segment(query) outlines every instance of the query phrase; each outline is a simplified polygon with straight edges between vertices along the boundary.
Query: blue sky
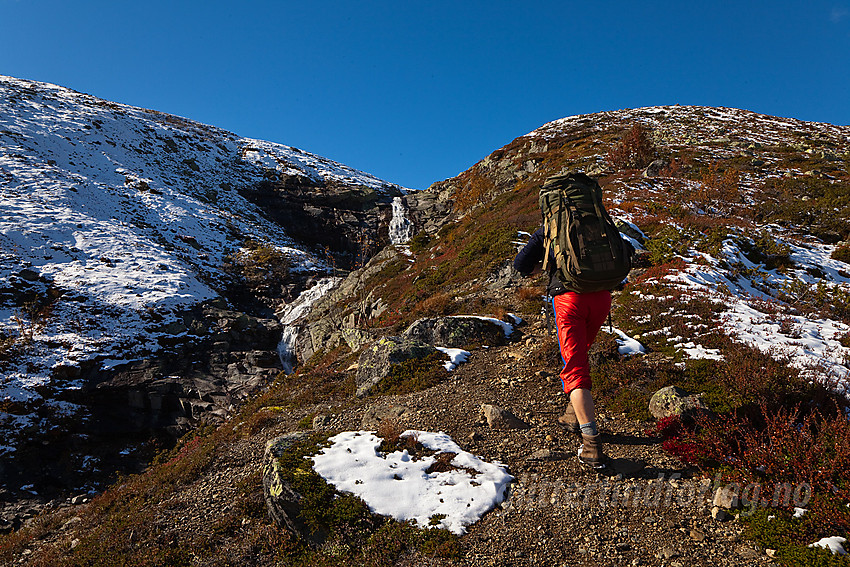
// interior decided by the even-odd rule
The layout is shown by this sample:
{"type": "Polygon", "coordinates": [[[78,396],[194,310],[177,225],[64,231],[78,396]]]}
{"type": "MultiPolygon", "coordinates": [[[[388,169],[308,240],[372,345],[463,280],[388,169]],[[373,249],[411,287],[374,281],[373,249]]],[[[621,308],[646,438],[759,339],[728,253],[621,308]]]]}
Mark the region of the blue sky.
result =
{"type": "Polygon", "coordinates": [[[850,125],[850,0],[703,2],[500,2],[482,2],[202,1],[0,0],[0,74],[54,83],[111,100],[184,116],[247,136],[279,142],[316,153],[417,190],[461,172],[497,148],[551,120],[577,114],[663,104],[691,104],[743,108],[767,114],[850,125]]]}

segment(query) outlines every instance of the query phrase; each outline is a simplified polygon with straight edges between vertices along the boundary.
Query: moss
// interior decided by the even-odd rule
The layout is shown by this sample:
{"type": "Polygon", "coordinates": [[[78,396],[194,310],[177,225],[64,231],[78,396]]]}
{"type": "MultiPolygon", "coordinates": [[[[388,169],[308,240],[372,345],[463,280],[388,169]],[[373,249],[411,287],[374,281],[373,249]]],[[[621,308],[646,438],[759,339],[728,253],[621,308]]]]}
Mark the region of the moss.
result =
{"type": "Polygon", "coordinates": [[[317,414],[318,416],[318,412],[311,412],[306,415],[297,422],[297,428],[301,430],[312,429],[313,421],[317,414]]]}
{"type": "Polygon", "coordinates": [[[812,525],[812,519],[807,518],[808,514],[798,519],[792,518],[788,512],[768,508],[758,510],[748,518],[741,518],[745,525],[745,537],[757,542],[765,548],[777,550],[776,557],[782,565],[789,567],[833,567],[850,565],[850,556],[833,555],[830,551],[819,547],[815,548],[808,547],[809,543],[816,541],[823,537],[815,534],[824,533],[822,527],[812,525]]]}
{"type": "Polygon", "coordinates": [[[445,355],[438,351],[422,358],[414,358],[392,365],[389,375],[384,378],[371,390],[372,394],[404,394],[424,390],[441,382],[448,373],[444,367],[445,355]]]}
{"type": "Polygon", "coordinates": [[[408,245],[411,251],[416,254],[419,254],[425,251],[432,241],[431,237],[426,231],[421,231],[415,235],[409,240],[408,245]]]}

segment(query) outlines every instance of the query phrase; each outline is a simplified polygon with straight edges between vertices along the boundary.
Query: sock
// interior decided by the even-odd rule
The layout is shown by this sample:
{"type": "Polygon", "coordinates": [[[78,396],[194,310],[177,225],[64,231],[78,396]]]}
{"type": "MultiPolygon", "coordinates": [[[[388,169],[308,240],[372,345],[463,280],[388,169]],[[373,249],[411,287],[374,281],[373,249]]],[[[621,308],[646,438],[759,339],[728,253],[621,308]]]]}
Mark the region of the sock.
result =
{"type": "Polygon", "coordinates": [[[590,436],[594,436],[598,434],[597,426],[595,420],[585,424],[581,424],[580,427],[582,434],[590,436]]]}

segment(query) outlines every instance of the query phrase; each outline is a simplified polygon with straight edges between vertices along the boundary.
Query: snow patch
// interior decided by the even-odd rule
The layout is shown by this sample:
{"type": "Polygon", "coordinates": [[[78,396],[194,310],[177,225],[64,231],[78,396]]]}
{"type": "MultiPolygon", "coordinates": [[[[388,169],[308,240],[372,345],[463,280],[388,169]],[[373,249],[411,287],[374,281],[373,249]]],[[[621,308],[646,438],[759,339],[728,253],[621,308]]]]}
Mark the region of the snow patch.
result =
{"type": "Polygon", "coordinates": [[[456,453],[450,464],[460,468],[444,472],[425,472],[436,460],[433,455],[414,461],[407,451],[397,451],[384,455],[377,451],[382,439],[369,431],[345,432],[331,438],[332,445],[312,457],[314,470],[327,481],[341,491],[352,493],[362,499],[374,513],[390,516],[400,521],[411,521],[424,528],[435,524],[456,534],[464,534],[468,526],[476,522],[487,512],[504,501],[509,484],[514,479],[499,462],[488,463],[461,449],[447,434],[412,430],[403,432],[403,436],[412,435],[424,446],[439,453],[456,453]]]}
{"type": "Polygon", "coordinates": [[[449,356],[449,361],[443,364],[447,371],[453,371],[460,364],[466,362],[471,353],[465,350],[454,348],[434,347],[439,351],[449,356]]]}

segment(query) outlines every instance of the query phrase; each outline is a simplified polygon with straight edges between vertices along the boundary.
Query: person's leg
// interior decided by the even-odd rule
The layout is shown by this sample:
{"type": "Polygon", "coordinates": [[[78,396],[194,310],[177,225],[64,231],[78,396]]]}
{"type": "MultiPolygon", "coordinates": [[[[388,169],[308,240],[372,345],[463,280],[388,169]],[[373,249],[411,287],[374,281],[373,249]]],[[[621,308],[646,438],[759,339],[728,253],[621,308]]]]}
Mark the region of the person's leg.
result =
{"type": "Polygon", "coordinates": [[[595,405],[590,390],[586,388],[575,388],[570,393],[569,397],[579,425],[595,423],[595,405]]]}
{"type": "MultiPolygon", "coordinates": [[[[581,298],[586,312],[585,327],[585,354],[592,344],[610,312],[611,302],[611,293],[606,291],[589,294],[583,294],[581,298]]],[[[580,425],[589,424],[595,425],[595,404],[590,389],[588,377],[588,388],[576,387],[570,394],[570,400],[572,404],[577,418],[580,425]]],[[[587,362],[587,374],[589,378],[589,362],[587,362]]]]}
{"type": "Polygon", "coordinates": [[[575,421],[566,425],[569,411],[559,418],[559,422],[570,430],[581,434],[583,442],[579,452],[579,457],[582,462],[597,468],[604,467],[606,459],[595,421],[595,407],[590,390],[590,375],[588,357],[588,348],[595,338],[610,308],[610,293],[603,292],[592,294],[581,294],[569,293],[558,296],[553,300],[559,339],[559,344],[564,365],[561,374],[564,391],[569,394],[575,421]]]}
{"type": "MultiPolygon", "coordinates": [[[[568,293],[553,297],[553,308],[555,315],[560,351],[564,365],[560,373],[563,389],[572,400],[572,393],[578,388],[589,387],[589,371],[587,361],[586,321],[587,317],[580,294],[568,293]]],[[[565,413],[558,418],[558,423],[569,432],[576,434],[581,434],[580,424],[586,423],[587,413],[584,403],[580,402],[582,406],[581,415],[576,410],[575,404],[570,401],[567,405],[565,413]]]]}
{"type": "Polygon", "coordinates": [[[576,388],[590,388],[590,382],[589,369],[587,355],[587,321],[588,311],[581,295],[569,292],[553,297],[553,304],[560,351],[564,365],[560,373],[564,392],[568,394],[576,388]]]}

